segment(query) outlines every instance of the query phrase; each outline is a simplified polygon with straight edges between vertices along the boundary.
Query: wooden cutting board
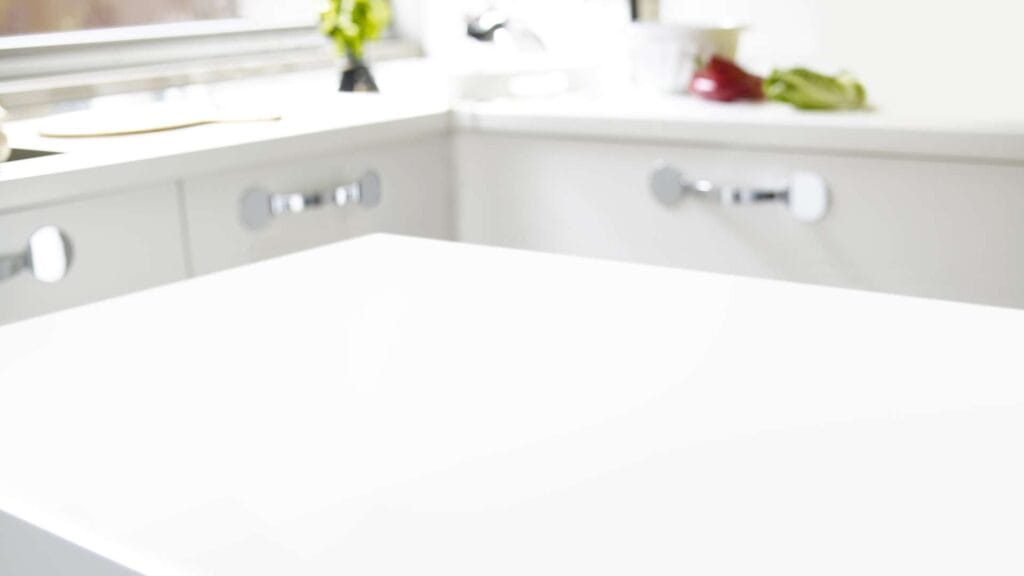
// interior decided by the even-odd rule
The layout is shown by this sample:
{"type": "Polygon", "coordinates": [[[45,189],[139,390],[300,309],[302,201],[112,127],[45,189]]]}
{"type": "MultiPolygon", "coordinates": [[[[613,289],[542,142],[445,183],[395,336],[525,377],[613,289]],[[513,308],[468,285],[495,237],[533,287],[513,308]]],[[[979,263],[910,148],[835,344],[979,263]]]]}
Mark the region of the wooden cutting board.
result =
{"type": "Polygon", "coordinates": [[[4,162],[10,157],[11,151],[10,147],[9,147],[7,138],[3,131],[3,123],[7,116],[7,112],[0,106],[0,162],[4,162]]]}
{"type": "Polygon", "coordinates": [[[44,137],[65,138],[100,137],[139,134],[171,130],[216,123],[259,122],[267,122],[280,120],[280,114],[262,111],[256,112],[229,112],[207,107],[192,107],[162,105],[122,110],[89,110],[58,115],[47,119],[39,126],[39,134],[44,137]]]}
{"type": "Polygon", "coordinates": [[[11,150],[6,136],[2,130],[2,126],[0,126],[0,162],[5,162],[9,158],[11,154],[11,150]]]}

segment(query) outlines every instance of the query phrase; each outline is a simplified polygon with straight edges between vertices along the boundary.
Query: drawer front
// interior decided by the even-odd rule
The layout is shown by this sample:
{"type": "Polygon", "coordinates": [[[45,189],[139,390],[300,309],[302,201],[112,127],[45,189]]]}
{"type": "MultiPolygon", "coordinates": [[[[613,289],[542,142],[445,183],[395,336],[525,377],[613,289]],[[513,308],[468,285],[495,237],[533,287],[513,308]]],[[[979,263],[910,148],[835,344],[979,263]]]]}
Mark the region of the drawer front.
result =
{"type": "Polygon", "coordinates": [[[112,194],[46,207],[0,215],[0,254],[14,254],[24,250],[32,233],[42,227],[54,226],[62,230],[71,245],[72,260],[66,276],[57,282],[45,283],[38,280],[26,269],[13,278],[0,283],[0,323],[6,323],[183,279],[187,274],[176,191],[173,184],[145,190],[112,194]]]}
{"type": "Polygon", "coordinates": [[[473,242],[913,295],[1024,308],[1024,168],[1018,167],[876,158],[815,155],[624,144],[576,140],[547,140],[468,134],[457,139],[459,188],[458,217],[460,238],[473,242]],[[655,199],[648,183],[655,167],[665,161],[693,176],[734,184],[784,181],[792,171],[812,171],[826,178],[831,188],[831,211],[817,224],[799,223],[781,204],[730,206],[688,198],[669,208],[655,199]]]}
{"type": "Polygon", "coordinates": [[[202,274],[369,233],[381,232],[450,239],[453,235],[450,176],[451,144],[446,138],[431,138],[423,140],[278,163],[258,166],[245,170],[186,181],[184,185],[186,211],[195,273],[202,274]],[[322,193],[332,192],[338,187],[355,181],[371,171],[379,175],[381,194],[379,204],[369,207],[354,202],[339,207],[324,193],[322,205],[296,213],[283,213],[268,219],[264,226],[255,228],[243,221],[243,199],[250,190],[276,195],[322,193]]]}

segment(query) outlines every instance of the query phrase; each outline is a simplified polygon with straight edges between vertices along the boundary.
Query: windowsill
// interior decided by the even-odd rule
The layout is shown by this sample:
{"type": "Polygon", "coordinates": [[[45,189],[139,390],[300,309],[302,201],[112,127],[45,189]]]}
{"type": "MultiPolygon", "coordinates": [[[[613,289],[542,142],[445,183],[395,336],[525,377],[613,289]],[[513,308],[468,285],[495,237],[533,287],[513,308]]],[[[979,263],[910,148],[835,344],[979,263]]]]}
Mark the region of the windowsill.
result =
{"type": "MultiPolygon", "coordinates": [[[[47,76],[25,79],[0,81],[0,101],[14,119],[24,119],[45,116],[52,113],[75,108],[74,103],[101,96],[130,92],[156,91],[176,86],[190,85],[309,70],[337,67],[340,61],[327,46],[321,46],[266,53],[229,56],[168,64],[160,64],[47,76]]],[[[386,39],[368,46],[368,61],[379,62],[421,56],[422,52],[418,43],[396,39],[386,39]]]]}

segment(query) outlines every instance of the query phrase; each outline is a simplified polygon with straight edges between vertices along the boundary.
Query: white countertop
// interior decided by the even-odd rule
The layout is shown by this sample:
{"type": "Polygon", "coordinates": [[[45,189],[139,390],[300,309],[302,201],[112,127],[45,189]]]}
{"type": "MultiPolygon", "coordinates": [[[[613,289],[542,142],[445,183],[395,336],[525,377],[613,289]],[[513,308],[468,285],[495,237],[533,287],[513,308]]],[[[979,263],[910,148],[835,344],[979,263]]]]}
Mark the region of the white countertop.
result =
{"type": "Polygon", "coordinates": [[[152,576],[323,574],[749,574],[998,575],[1024,572],[1024,461],[1023,312],[376,235],[0,328],[0,508],[152,576]]]}
{"type": "Polygon", "coordinates": [[[1003,120],[977,115],[917,116],[910,112],[884,109],[852,112],[806,112],[779,103],[714,103],[687,96],[664,96],[630,93],[596,97],[570,96],[549,99],[463,103],[456,107],[455,125],[464,130],[609,140],[619,142],[647,142],[704,145],[745,149],[786,150],[811,153],[830,153],[1005,163],[1024,163],[1024,122],[1003,120]]]}
{"type": "MultiPolygon", "coordinates": [[[[38,136],[39,127],[46,119],[12,122],[5,126],[13,147],[62,152],[62,154],[0,164],[0,211],[65,199],[92,189],[121,188],[161,182],[272,162],[284,158],[373,145],[447,133],[450,128],[449,105],[446,96],[427,89],[417,94],[380,95],[339,94],[334,84],[337,76],[329,71],[314,72],[166,91],[160,95],[164,100],[151,101],[151,94],[128,95],[100,100],[95,104],[108,112],[123,107],[189,106],[218,108],[232,113],[240,109],[279,114],[281,119],[275,122],[214,124],[147,134],[90,138],[49,138],[38,136]]],[[[397,63],[393,66],[406,80],[415,80],[422,69],[408,64],[397,63]]]]}
{"type": "MultiPolygon", "coordinates": [[[[14,147],[66,152],[57,156],[0,164],[0,211],[51,202],[80,192],[76,183],[83,172],[90,172],[90,181],[108,182],[121,186],[206,172],[231,165],[263,163],[288,150],[318,150],[341,141],[359,145],[457,130],[637,142],[879,156],[1005,164],[1024,164],[1024,123],[985,116],[984,112],[937,117],[918,117],[907,111],[889,110],[849,113],[807,113],[779,104],[716,104],[685,96],[655,96],[636,93],[577,94],[558,97],[450,103],[443,70],[421,60],[392,62],[377,67],[385,95],[338,94],[335,90],[336,72],[328,70],[174,89],[162,93],[164,103],[214,104],[231,112],[238,105],[281,114],[282,121],[271,123],[209,125],[148,135],[76,139],[40,138],[37,120],[11,122],[5,126],[14,147]]],[[[100,102],[108,108],[138,104],[116,98],[100,102]]]]}

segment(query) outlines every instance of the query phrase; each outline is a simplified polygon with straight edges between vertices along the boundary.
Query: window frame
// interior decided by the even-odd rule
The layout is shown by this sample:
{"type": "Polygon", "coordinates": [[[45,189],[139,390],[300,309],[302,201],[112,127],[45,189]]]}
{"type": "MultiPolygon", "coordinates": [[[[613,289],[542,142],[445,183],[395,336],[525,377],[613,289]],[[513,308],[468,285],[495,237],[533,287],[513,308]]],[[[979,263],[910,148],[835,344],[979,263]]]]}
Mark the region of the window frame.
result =
{"type": "Polygon", "coordinates": [[[312,25],[255,25],[242,19],[227,19],[176,23],[36,34],[0,38],[0,60],[5,64],[0,70],[0,82],[74,73],[190,61],[271,51],[313,49],[323,45],[312,25]]]}
{"type": "MultiPolygon", "coordinates": [[[[16,117],[41,115],[60,102],[122,92],[156,90],[178,85],[334,66],[339,60],[330,42],[321,36],[313,22],[261,23],[243,18],[221,19],[0,37],[0,103],[16,117]]],[[[399,20],[397,12],[394,33],[368,46],[368,58],[373,61],[422,56],[423,51],[418,40],[418,20],[399,20]]],[[[396,1],[396,11],[408,2],[396,1]]]]}

